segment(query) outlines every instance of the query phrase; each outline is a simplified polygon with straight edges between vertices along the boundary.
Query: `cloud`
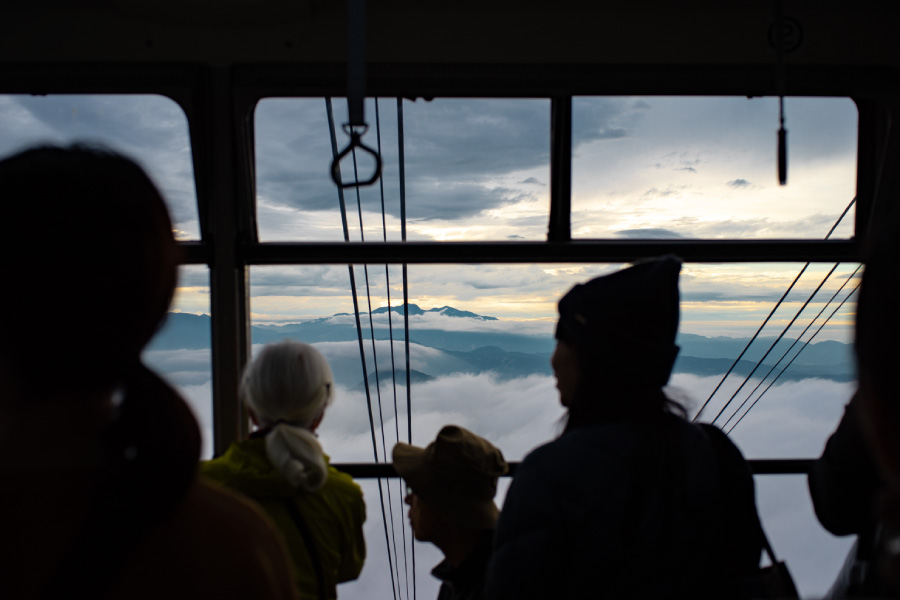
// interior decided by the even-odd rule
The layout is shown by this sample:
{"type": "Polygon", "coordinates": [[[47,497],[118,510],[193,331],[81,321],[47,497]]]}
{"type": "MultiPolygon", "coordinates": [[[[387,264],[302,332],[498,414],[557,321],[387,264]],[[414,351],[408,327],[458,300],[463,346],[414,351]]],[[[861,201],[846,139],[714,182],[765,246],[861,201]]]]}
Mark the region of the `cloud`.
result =
{"type": "MultiPolygon", "coordinates": [[[[413,443],[424,447],[444,424],[457,423],[493,441],[510,460],[519,460],[534,447],[558,435],[562,413],[553,378],[542,374],[502,382],[489,374],[473,375],[457,374],[413,386],[413,443]]],[[[808,457],[818,455],[829,433],[835,428],[853,385],[811,379],[775,385],[734,431],[733,438],[748,458],[781,457],[808,457]]],[[[756,477],[758,502],[770,538],[779,556],[788,561],[803,596],[821,596],[845,556],[849,541],[832,537],[823,531],[812,514],[802,477],[756,477]]],[[[335,403],[329,408],[318,437],[334,462],[371,462],[374,451],[365,394],[338,384],[335,403]]],[[[340,586],[342,598],[368,598],[377,590],[391,593],[387,556],[395,541],[386,546],[377,481],[362,480],[369,515],[365,530],[370,553],[360,580],[340,586]]],[[[406,441],[407,421],[405,386],[399,386],[396,417],[391,382],[382,381],[380,412],[376,393],[372,394],[378,456],[383,460],[397,440],[406,441]]],[[[211,422],[210,381],[200,384],[178,385],[202,424],[205,457],[211,453],[211,422]]],[[[204,371],[208,350],[147,353],[146,359],[162,370],[204,371]]],[[[402,501],[403,487],[393,479],[386,514],[393,512],[393,530],[401,562],[404,534],[409,554],[412,542],[402,501]]],[[[676,373],[671,384],[696,410],[719,379],[676,373]]],[[[418,592],[436,591],[437,584],[428,573],[441,557],[432,545],[416,543],[418,592]]],[[[352,342],[317,345],[330,361],[359,360],[352,342]]],[[[737,385],[737,378],[731,378],[721,390],[725,399],[737,385]]],[[[509,482],[504,480],[498,499],[500,504],[509,482]]],[[[399,585],[405,586],[405,571],[400,567],[399,585]]],[[[719,405],[712,404],[706,415],[714,415],[719,405]]],[[[382,492],[387,503],[387,482],[382,482],[382,492]]],[[[440,352],[433,349],[419,349],[432,352],[432,359],[440,352]]]]}
{"type": "Polygon", "coordinates": [[[533,177],[529,177],[524,180],[518,182],[518,183],[523,184],[532,184],[542,186],[546,186],[546,184],[538,180],[537,178],[533,177]]]}
{"type": "Polygon", "coordinates": [[[657,228],[644,228],[640,229],[621,230],[614,233],[618,237],[633,239],[662,239],[679,238],[683,237],[679,233],[667,229],[657,228]]]}
{"type": "Polygon", "coordinates": [[[2,95],[0,99],[0,111],[3,115],[3,138],[0,142],[0,156],[39,143],[69,144],[76,141],[100,144],[126,154],[141,164],[163,193],[172,216],[175,229],[184,233],[179,237],[199,238],[199,226],[193,174],[193,167],[186,115],[172,99],[156,95],[54,95],[50,96],[2,95]]]}
{"type": "Polygon", "coordinates": [[[728,181],[726,185],[733,188],[746,188],[751,186],[751,183],[745,179],[740,178],[728,181]]]}
{"type": "Polygon", "coordinates": [[[682,167],[674,169],[677,171],[683,171],[687,172],[696,173],[697,171],[694,167],[690,166],[685,166],[687,167],[682,167]]]}
{"type": "Polygon", "coordinates": [[[626,129],[619,127],[607,127],[595,133],[594,138],[599,140],[608,139],[619,139],[627,136],[628,134],[626,129]]]}

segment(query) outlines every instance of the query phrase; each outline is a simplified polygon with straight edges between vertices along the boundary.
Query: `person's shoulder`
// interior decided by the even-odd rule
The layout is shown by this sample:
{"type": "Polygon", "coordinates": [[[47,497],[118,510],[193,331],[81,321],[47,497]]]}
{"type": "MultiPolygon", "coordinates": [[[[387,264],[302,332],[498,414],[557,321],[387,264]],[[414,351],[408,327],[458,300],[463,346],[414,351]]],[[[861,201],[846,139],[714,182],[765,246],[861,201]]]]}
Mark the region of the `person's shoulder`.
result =
{"type": "Polygon", "coordinates": [[[158,597],[157,592],[167,588],[170,597],[216,597],[222,599],[250,597],[273,599],[295,598],[292,568],[284,543],[267,516],[251,501],[232,491],[198,477],[188,491],[183,501],[167,521],[151,532],[129,561],[118,590],[125,597],[158,597]],[[182,583],[173,587],[171,578],[177,573],[182,583]]]}
{"type": "Polygon", "coordinates": [[[360,487],[349,474],[343,472],[330,465],[328,467],[328,476],[324,487],[326,487],[336,492],[356,496],[362,496],[362,492],[360,487]]]}
{"type": "Polygon", "coordinates": [[[187,496],[183,508],[182,518],[189,520],[193,527],[198,529],[200,534],[210,540],[216,540],[225,547],[242,546],[241,550],[250,553],[278,554],[283,551],[281,539],[266,513],[254,502],[240,493],[231,490],[212,481],[199,477],[187,496]]]}
{"type": "Polygon", "coordinates": [[[337,502],[345,506],[354,513],[360,513],[364,516],[358,517],[364,520],[365,516],[365,505],[363,492],[359,484],[354,481],[350,475],[339,470],[329,465],[327,480],[317,494],[326,499],[337,502]]]}

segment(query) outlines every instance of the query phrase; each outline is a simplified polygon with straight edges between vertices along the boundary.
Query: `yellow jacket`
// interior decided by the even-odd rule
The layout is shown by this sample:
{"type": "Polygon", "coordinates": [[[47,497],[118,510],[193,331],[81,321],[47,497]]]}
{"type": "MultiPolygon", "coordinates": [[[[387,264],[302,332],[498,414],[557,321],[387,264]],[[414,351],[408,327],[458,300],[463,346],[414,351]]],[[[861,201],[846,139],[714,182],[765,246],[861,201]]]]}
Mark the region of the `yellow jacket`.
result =
{"type": "Polygon", "coordinates": [[[341,582],[357,579],[362,569],[366,553],[363,529],[366,513],[361,489],[350,476],[328,466],[328,480],[321,489],[314,493],[292,488],[271,465],[265,451],[265,439],[252,438],[231,445],[222,456],[201,464],[200,471],[205,476],[253,499],[266,511],[282,534],[292,557],[297,586],[302,597],[317,598],[318,588],[315,573],[304,541],[284,503],[287,498],[295,503],[315,542],[323,573],[325,594],[327,598],[337,598],[336,585],[341,582]]]}

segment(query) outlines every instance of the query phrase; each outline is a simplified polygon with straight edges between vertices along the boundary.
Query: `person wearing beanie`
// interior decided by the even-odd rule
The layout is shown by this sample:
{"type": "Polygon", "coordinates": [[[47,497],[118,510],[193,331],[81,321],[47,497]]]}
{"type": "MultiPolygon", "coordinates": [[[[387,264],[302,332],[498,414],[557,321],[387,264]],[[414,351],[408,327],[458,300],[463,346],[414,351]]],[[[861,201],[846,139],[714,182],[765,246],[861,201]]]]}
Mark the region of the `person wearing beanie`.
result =
{"type": "Polygon", "coordinates": [[[483,438],[459,426],[447,425],[441,429],[434,441],[424,448],[398,442],[393,449],[393,464],[398,473],[405,481],[409,490],[405,502],[410,506],[409,515],[411,527],[416,540],[433,543],[444,553],[445,559],[432,570],[432,574],[442,582],[438,600],[477,600],[483,598],[484,573],[491,553],[493,532],[499,512],[493,500],[496,493],[498,478],[507,472],[508,466],[500,450],[483,438]]]}
{"type": "Polygon", "coordinates": [[[487,574],[486,594],[489,599],[521,598],[701,598],[711,596],[716,576],[719,532],[723,527],[717,500],[716,455],[704,432],[686,421],[685,411],[664,392],[679,348],[675,345],[679,315],[678,280],[681,262],[668,255],[575,286],[560,301],[556,349],[551,360],[562,405],[568,410],[561,437],[532,451],[519,466],[505,500],[495,534],[495,548],[487,574]]]}
{"type": "Polygon", "coordinates": [[[232,444],[223,455],[201,464],[201,471],[206,477],[253,498],[270,516],[284,537],[292,557],[297,587],[303,598],[337,598],[337,583],[356,579],[361,572],[366,554],[363,526],[366,516],[362,491],[350,476],[330,466],[315,433],[334,394],[334,384],[331,370],[325,358],[311,345],[291,340],[265,346],[246,371],[241,381],[240,396],[257,430],[246,440],[232,444]]]}

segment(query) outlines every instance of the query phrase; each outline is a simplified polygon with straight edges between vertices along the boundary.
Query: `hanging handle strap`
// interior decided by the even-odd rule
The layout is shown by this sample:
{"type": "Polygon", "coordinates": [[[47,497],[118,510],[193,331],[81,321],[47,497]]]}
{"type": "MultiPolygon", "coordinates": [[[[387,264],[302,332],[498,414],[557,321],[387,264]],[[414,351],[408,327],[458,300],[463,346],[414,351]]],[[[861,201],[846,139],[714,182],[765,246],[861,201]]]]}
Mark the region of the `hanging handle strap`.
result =
{"type": "Polygon", "coordinates": [[[336,185],[343,189],[371,185],[380,178],[382,167],[382,162],[379,152],[361,142],[361,138],[366,132],[368,128],[365,118],[364,104],[366,92],[366,75],[365,0],[348,0],[348,45],[347,78],[347,95],[349,122],[343,125],[344,132],[351,138],[347,147],[334,157],[331,168],[331,176],[336,185]],[[350,182],[342,182],[340,163],[343,158],[358,148],[375,159],[374,173],[368,178],[360,181],[358,177],[350,182]]]}

